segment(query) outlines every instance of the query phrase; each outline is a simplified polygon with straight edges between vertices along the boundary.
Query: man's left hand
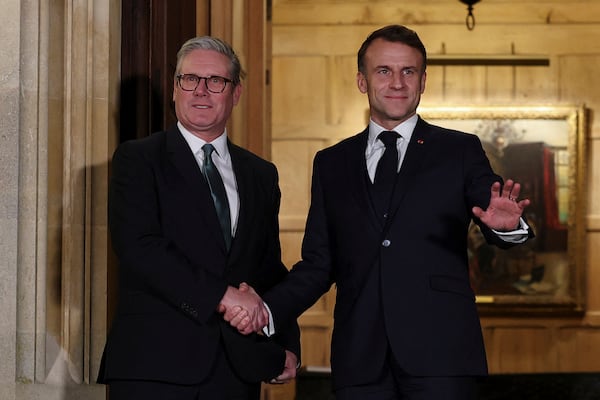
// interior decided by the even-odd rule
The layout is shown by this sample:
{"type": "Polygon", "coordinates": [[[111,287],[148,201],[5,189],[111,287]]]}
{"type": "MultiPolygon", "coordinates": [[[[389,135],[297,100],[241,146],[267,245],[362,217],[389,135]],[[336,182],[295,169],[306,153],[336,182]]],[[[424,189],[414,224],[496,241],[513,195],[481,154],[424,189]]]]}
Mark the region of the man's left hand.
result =
{"type": "Polygon", "coordinates": [[[479,207],[473,207],[472,211],[474,215],[490,228],[497,231],[506,232],[516,230],[519,226],[519,222],[524,210],[530,203],[529,199],[518,200],[520,192],[521,185],[509,179],[505,183],[503,188],[499,182],[495,182],[491,188],[491,196],[489,206],[485,211],[479,207]]]}
{"type": "Polygon", "coordinates": [[[298,360],[296,355],[290,351],[286,350],[286,357],[283,372],[278,376],[270,381],[268,383],[275,384],[281,384],[288,383],[296,377],[298,360]]]}

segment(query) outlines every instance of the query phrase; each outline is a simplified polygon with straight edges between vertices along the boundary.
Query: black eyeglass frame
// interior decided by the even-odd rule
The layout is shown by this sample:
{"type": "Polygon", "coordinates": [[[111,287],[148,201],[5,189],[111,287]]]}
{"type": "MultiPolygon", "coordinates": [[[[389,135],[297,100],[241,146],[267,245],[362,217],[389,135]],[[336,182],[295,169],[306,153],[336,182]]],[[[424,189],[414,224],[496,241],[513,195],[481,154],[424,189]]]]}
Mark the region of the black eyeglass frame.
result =
{"type": "Polygon", "coordinates": [[[204,80],[205,86],[207,90],[211,93],[219,94],[217,93],[223,93],[226,88],[228,83],[232,83],[232,80],[221,76],[215,75],[204,77],[199,76],[194,74],[177,74],[176,77],[178,81],[178,85],[182,90],[191,92],[196,91],[201,81],[204,80]],[[198,79],[196,84],[193,89],[184,89],[181,83],[181,79],[186,76],[192,76],[198,79]],[[222,89],[219,91],[211,90],[209,87],[208,80],[214,78],[218,78],[223,80],[224,82],[222,89]]]}

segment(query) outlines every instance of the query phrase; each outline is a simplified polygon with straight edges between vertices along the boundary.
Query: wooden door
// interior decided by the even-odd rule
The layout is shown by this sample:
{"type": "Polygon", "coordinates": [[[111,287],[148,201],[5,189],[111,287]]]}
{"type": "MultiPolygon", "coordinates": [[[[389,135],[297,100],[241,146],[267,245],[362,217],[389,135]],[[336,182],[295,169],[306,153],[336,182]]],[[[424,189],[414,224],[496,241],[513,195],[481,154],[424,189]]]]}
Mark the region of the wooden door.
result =
{"type": "Polygon", "coordinates": [[[183,42],[196,35],[196,0],[130,0],[122,2],[121,82],[119,119],[120,123],[120,140],[142,137],[156,131],[166,129],[176,121],[172,99],[173,79],[176,63],[176,53],[183,42]]]}

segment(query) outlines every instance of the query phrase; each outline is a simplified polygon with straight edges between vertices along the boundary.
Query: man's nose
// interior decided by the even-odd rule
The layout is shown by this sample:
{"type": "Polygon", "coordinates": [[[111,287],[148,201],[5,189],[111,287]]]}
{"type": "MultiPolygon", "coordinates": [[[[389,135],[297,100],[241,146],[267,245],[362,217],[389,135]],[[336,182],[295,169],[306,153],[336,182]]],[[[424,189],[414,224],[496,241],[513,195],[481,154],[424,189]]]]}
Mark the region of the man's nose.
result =
{"type": "Polygon", "coordinates": [[[205,95],[209,92],[208,91],[206,84],[205,78],[201,78],[198,83],[195,90],[194,89],[193,94],[199,96],[205,95]]]}
{"type": "Polygon", "coordinates": [[[401,73],[395,73],[393,74],[392,75],[391,82],[391,86],[396,88],[400,88],[404,86],[405,82],[405,79],[403,74],[401,73]]]}

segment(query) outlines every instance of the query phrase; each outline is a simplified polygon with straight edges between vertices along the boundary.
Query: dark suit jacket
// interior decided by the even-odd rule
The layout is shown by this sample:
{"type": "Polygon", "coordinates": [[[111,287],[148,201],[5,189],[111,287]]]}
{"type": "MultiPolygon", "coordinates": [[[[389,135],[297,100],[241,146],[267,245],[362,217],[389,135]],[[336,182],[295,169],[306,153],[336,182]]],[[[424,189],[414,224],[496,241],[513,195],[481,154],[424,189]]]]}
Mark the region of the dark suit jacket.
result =
{"type": "MultiPolygon", "coordinates": [[[[376,215],[370,200],[365,155],[368,130],[317,153],[314,162],[311,202],[302,249],[302,259],[283,282],[263,297],[271,309],[276,324],[292,320],[313,303],[335,282],[337,290],[331,360],[335,387],[374,381],[383,368],[388,345],[403,369],[413,376],[483,375],[487,373],[485,352],[474,296],[469,280],[467,253],[467,230],[472,217],[471,208],[476,205],[485,209],[489,203],[491,183],[500,179],[492,170],[478,138],[473,135],[436,127],[419,119],[411,139],[398,177],[389,215],[386,221],[376,215]]],[[[488,229],[482,226],[485,237],[497,245],[508,246],[488,229]]]]}
{"type": "Polygon", "coordinates": [[[274,165],[233,144],[228,143],[239,192],[240,208],[237,229],[229,255],[227,253],[209,188],[187,143],[176,127],[140,140],[127,142],[118,147],[113,159],[109,199],[109,224],[114,249],[119,259],[120,287],[118,309],[107,341],[99,378],[100,383],[116,379],[140,379],[186,384],[198,383],[208,377],[218,349],[222,345],[239,375],[252,383],[276,377],[283,370],[286,348],[299,355],[299,331],[295,322],[288,325],[275,337],[268,341],[259,335],[243,336],[224,322],[216,310],[228,284],[236,287],[244,280],[261,293],[285,277],[287,270],[281,262],[278,222],[280,195],[277,172],[274,165]]]}

